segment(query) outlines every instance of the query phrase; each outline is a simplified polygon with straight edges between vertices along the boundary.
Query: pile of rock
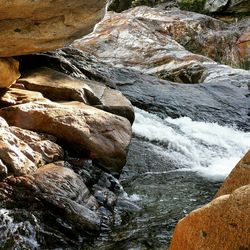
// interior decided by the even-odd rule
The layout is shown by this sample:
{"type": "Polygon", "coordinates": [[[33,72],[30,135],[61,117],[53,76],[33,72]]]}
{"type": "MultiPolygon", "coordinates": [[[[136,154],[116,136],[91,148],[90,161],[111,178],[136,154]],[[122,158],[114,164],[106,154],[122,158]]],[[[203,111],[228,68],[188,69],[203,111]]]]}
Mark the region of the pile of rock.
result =
{"type": "MultiPolygon", "coordinates": [[[[47,1],[28,1],[6,1],[0,5],[0,24],[2,28],[0,34],[0,169],[0,200],[1,208],[19,210],[23,208],[30,213],[37,213],[39,218],[53,214],[54,218],[61,217],[66,224],[60,224],[62,228],[70,227],[87,233],[94,231],[98,232],[103,225],[101,221],[102,214],[109,215],[119,201],[118,196],[111,191],[119,184],[112,184],[112,174],[119,174],[126,162],[126,156],[132,134],[131,125],[134,119],[134,114],[132,105],[119,91],[108,88],[103,84],[88,80],[80,80],[46,67],[27,69],[25,73],[19,74],[19,61],[10,56],[21,55],[45,51],[65,46],[74,40],[92,31],[97,22],[103,17],[106,11],[107,1],[69,1],[65,0],[47,1]]],[[[8,235],[0,246],[8,246],[10,240],[13,247],[22,242],[13,236],[8,235]]]]}

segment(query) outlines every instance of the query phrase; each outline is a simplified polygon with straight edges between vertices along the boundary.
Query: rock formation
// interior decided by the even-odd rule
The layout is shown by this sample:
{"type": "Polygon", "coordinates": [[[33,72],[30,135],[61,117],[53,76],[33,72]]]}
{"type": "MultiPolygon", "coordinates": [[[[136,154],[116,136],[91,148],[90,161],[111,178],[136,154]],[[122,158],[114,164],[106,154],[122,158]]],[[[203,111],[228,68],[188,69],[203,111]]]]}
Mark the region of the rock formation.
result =
{"type": "Polygon", "coordinates": [[[52,50],[58,48],[63,47],[78,38],[91,32],[98,21],[102,19],[106,11],[107,0],[80,1],[74,0],[56,0],[52,2],[48,0],[39,1],[25,0],[15,0],[13,1],[5,1],[1,3],[0,10],[0,25],[1,29],[0,36],[0,56],[2,57],[27,54],[35,52],[52,50]]]}
{"type": "Polygon", "coordinates": [[[190,213],[178,223],[175,230],[170,248],[170,250],[193,249],[234,249],[248,249],[250,245],[250,236],[249,232],[250,216],[250,177],[250,172],[249,151],[233,170],[229,176],[225,181],[223,185],[216,195],[216,198],[208,204],[190,213]]]}
{"type": "Polygon", "coordinates": [[[249,13],[250,9],[248,0],[241,0],[243,1],[235,0],[230,1],[228,0],[177,0],[177,2],[181,9],[202,13],[215,13],[232,14],[236,14],[240,15],[249,13]]]}
{"type": "Polygon", "coordinates": [[[20,76],[19,69],[19,62],[12,58],[0,58],[0,89],[3,88],[7,88],[11,86],[20,76]]]}

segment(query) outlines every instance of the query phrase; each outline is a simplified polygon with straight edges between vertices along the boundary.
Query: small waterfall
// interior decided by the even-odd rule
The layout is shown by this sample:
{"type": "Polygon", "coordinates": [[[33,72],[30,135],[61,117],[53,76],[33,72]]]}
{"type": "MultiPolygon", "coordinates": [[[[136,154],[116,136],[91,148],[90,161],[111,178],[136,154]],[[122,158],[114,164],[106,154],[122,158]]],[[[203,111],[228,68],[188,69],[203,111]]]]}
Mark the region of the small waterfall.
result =
{"type": "Polygon", "coordinates": [[[135,122],[133,126],[133,131],[136,136],[142,137],[148,140],[154,144],[153,150],[162,155],[170,159],[175,164],[178,169],[185,169],[190,171],[194,171],[203,176],[216,180],[222,180],[229,174],[232,169],[247,151],[250,147],[250,132],[244,132],[232,127],[221,126],[216,123],[211,123],[198,121],[194,121],[187,117],[173,119],[169,117],[162,119],[157,116],[142,110],[135,108],[135,122]]]}

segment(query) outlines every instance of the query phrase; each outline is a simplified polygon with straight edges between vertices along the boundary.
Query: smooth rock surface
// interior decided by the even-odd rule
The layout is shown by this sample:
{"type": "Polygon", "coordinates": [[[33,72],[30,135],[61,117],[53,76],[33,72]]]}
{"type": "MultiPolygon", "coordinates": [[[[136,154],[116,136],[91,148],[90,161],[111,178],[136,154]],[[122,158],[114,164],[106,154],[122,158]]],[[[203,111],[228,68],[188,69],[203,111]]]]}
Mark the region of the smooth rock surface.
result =
{"type": "Polygon", "coordinates": [[[96,24],[102,19],[106,11],[107,0],[77,1],[79,0],[56,0],[52,1],[48,0],[39,1],[25,0],[15,0],[13,1],[2,1],[0,7],[0,25],[1,29],[0,36],[0,56],[2,57],[27,54],[42,51],[47,51],[62,47],[70,43],[74,40],[83,36],[91,32],[96,24]]]}
{"type": "Polygon", "coordinates": [[[216,194],[215,197],[218,197],[223,195],[230,194],[235,190],[238,188],[242,187],[240,186],[250,185],[250,152],[249,150],[246,154],[235,167],[229,175],[224,182],[222,186],[216,194]]]}
{"type": "Polygon", "coordinates": [[[178,223],[175,230],[171,244],[170,250],[175,250],[192,249],[196,250],[205,249],[213,250],[222,249],[248,249],[250,245],[250,236],[249,232],[250,218],[249,213],[250,215],[250,184],[239,188],[229,195],[222,195],[203,207],[193,211],[178,223]]]}
{"type": "Polygon", "coordinates": [[[98,98],[94,94],[89,86],[82,81],[75,79],[57,71],[44,67],[43,68],[39,68],[30,73],[25,75],[20,79],[19,79],[18,83],[23,84],[28,90],[41,92],[45,97],[51,100],[56,101],[76,101],[83,102],[89,105],[88,97],[89,95],[93,103],[90,104],[98,104],[98,98]]]}
{"type": "Polygon", "coordinates": [[[0,89],[3,88],[8,88],[20,77],[19,68],[19,62],[16,60],[12,58],[0,58],[0,89]]]}
{"type": "Polygon", "coordinates": [[[126,162],[126,153],[132,135],[131,126],[128,120],[119,116],[117,116],[78,102],[66,104],[60,104],[51,102],[45,103],[37,103],[30,103],[17,105],[6,108],[0,109],[0,115],[5,118],[10,125],[16,126],[38,132],[48,133],[66,142],[79,151],[85,152],[84,155],[96,159],[105,165],[105,167],[111,170],[119,172],[126,162]]]}

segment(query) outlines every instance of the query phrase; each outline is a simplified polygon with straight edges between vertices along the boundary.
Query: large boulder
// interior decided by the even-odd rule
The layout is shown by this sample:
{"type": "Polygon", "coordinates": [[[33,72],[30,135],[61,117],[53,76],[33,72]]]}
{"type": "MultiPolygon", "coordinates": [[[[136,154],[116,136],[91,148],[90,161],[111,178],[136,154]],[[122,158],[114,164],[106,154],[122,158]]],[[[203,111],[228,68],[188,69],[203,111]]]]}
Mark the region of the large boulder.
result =
{"type": "Polygon", "coordinates": [[[242,186],[246,185],[250,185],[250,149],[246,154],[240,161],[232,171],[229,175],[224,182],[222,186],[217,193],[215,197],[218,197],[223,195],[232,193],[233,191],[242,186]]]}
{"type": "Polygon", "coordinates": [[[80,40],[74,42],[75,47],[85,52],[91,53],[105,62],[113,66],[131,68],[147,74],[152,74],[160,78],[176,82],[193,83],[198,83],[205,82],[215,71],[218,76],[223,74],[228,76],[238,74],[242,74],[239,70],[217,64],[214,60],[236,66],[241,65],[242,59],[237,46],[237,39],[241,36],[242,28],[236,27],[229,27],[226,23],[204,15],[177,10],[166,11],[147,7],[139,7],[120,13],[114,13],[110,12],[102,22],[100,22],[94,32],[80,40]]]}
{"type": "Polygon", "coordinates": [[[63,47],[78,38],[91,32],[96,24],[98,22],[102,19],[106,11],[106,6],[109,1],[105,0],[80,1],[76,0],[56,0],[52,1],[48,0],[41,0],[37,1],[29,0],[15,0],[13,1],[2,1],[0,7],[0,25],[1,29],[0,36],[0,56],[3,57],[17,55],[28,54],[34,52],[52,50],[56,48],[63,47]]]}
{"type": "MultiPolygon", "coordinates": [[[[85,103],[106,111],[126,118],[133,124],[134,118],[134,113],[133,108],[129,100],[123,96],[121,92],[115,90],[108,87],[103,84],[93,81],[85,79],[80,80],[46,67],[40,67],[30,72],[25,74],[17,83],[25,86],[25,88],[32,91],[26,91],[26,93],[38,93],[33,91],[38,91],[42,93],[45,97],[53,101],[77,101],[85,103]]],[[[23,92],[20,90],[16,90],[16,92],[23,92]]],[[[1,105],[1,98],[0,103],[1,105]]],[[[20,97],[19,100],[20,103],[20,97]]]]}
{"type": "Polygon", "coordinates": [[[127,151],[130,141],[132,135],[131,126],[128,120],[122,117],[111,114],[79,102],[75,102],[63,104],[48,102],[36,102],[17,105],[4,108],[0,110],[0,116],[4,117],[10,125],[38,132],[48,133],[58,138],[72,147],[77,151],[82,153],[82,156],[89,157],[97,160],[110,170],[119,172],[125,164],[127,151]]]}
{"type": "Polygon", "coordinates": [[[250,190],[250,184],[237,189],[231,194],[221,196],[215,199],[207,205],[192,212],[178,223],[175,230],[171,244],[170,250],[176,250],[191,249],[195,250],[206,249],[212,250],[223,249],[249,249],[250,243],[249,224],[250,226],[250,208],[249,204],[250,190]]]}
{"type": "Polygon", "coordinates": [[[55,138],[44,134],[40,134],[30,131],[22,129],[15,127],[9,127],[5,120],[0,116],[0,173],[1,179],[11,174],[15,175],[15,176],[33,173],[38,167],[48,163],[63,159],[64,153],[63,149],[55,143],[55,138]]]}
{"type": "Polygon", "coordinates": [[[20,74],[18,70],[19,68],[19,62],[16,60],[12,58],[0,58],[0,89],[3,88],[9,88],[20,76],[20,74]]]}

